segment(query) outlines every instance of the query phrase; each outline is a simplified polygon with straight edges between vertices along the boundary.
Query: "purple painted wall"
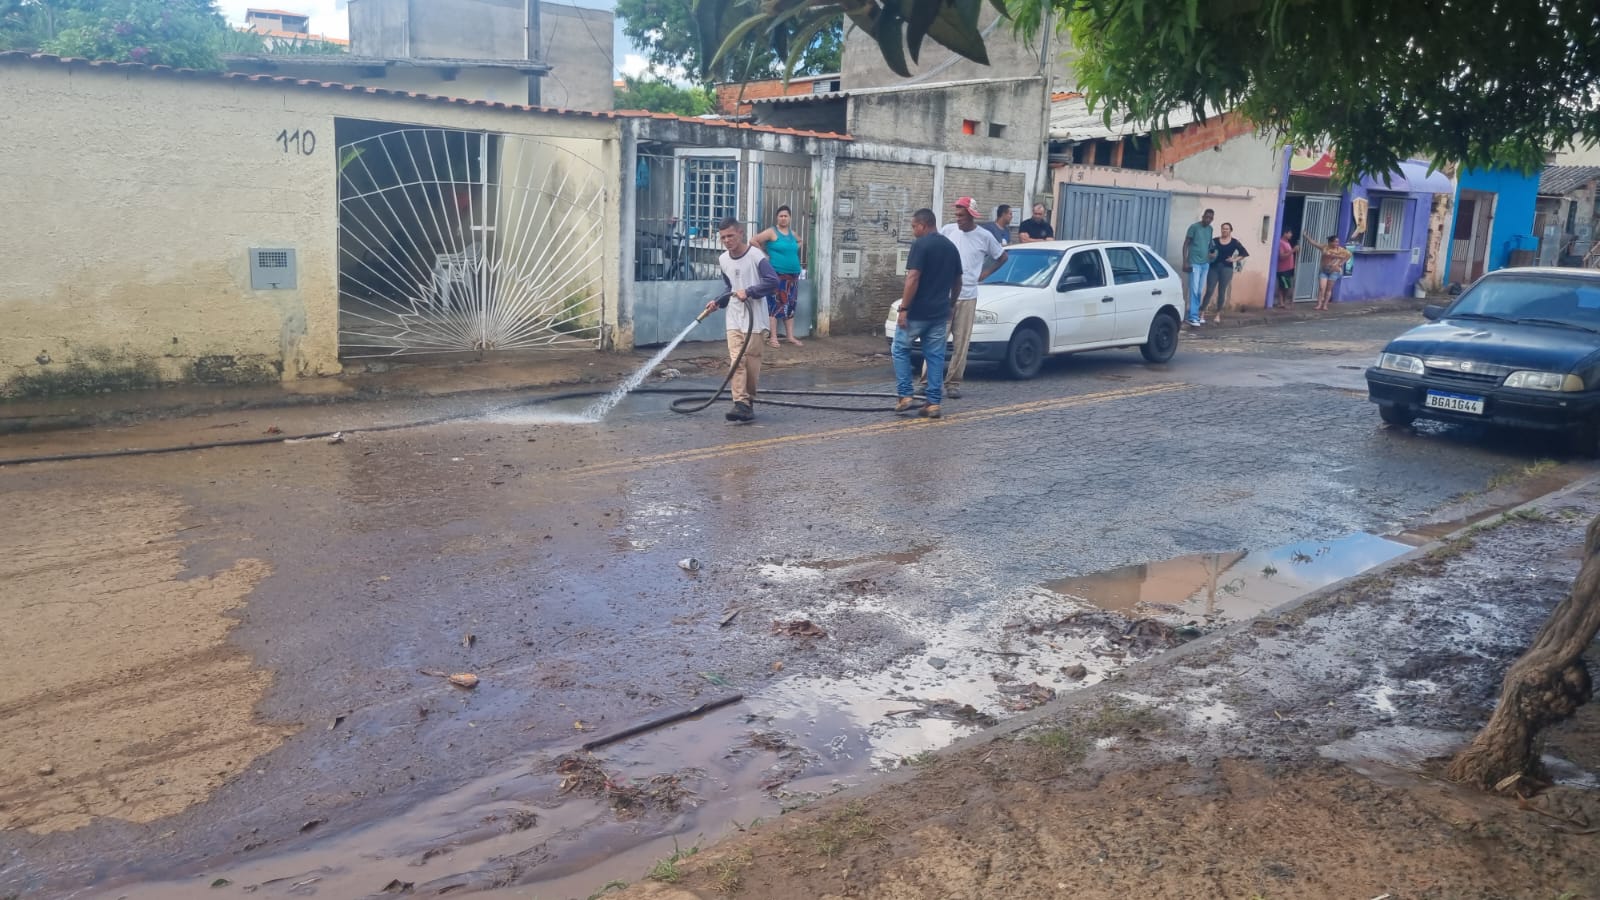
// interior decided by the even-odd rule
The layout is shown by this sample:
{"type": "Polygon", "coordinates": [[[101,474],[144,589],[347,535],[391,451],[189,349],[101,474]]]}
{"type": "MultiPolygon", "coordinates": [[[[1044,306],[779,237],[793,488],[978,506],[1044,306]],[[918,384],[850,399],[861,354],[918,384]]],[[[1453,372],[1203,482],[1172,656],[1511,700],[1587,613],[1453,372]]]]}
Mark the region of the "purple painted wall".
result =
{"type": "MultiPolygon", "coordinates": [[[[1397,251],[1382,251],[1355,249],[1354,274],[1342,280],[1334,297],[1335,301],[1355,301],[1411,297],[1416,281],[1422,277],[1428,239],[1429,217],[1431,213],[1432,194],[1405,193],[1406,204],[1402,229],[1402,247],[1397,251]]],[[[1340,234],[1348,237],[1355,229],[1351,200],[1357,197],[1370,200],[1374,208],[1378,205],[1366,188],[1355,186],[1345,191],[1340,218],[1340,234]]],[[[1394,196],[1394,192],[1380,193],[1376,196],[1394,196]]]]}
{"type": "MultiPolygon", "coordinates": [[[[1402,229],[1402,247],[1395,251],[1356,249],[1353,276],[1341,280],[1333,297],[1333,302],[1410,298],[1425,268],[1433,194],[1427,193],[1371,190],[1362,183],[1342,191],[1339,218],[1339,234],[1348,237],[1354,230],[1352,198],[1365,198],[1375,207],[1372,196],[1403,196],[1406,200],[1402,229]]],[[[1285,150],[1284,178],[1279,192],[1277,232],[1281,233],[1290,172],[1289,157],[1293,148],[1285,150]]]]}

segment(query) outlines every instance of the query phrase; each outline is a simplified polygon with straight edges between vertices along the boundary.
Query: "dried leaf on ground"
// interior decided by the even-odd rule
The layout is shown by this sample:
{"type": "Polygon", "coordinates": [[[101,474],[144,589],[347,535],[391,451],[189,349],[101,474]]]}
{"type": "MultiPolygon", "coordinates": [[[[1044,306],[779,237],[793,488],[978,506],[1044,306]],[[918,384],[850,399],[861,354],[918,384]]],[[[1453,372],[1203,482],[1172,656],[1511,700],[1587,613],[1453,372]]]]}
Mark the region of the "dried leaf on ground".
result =
{"type": "Polygon", "coordinates": [[[783,621],[775,620],[772,626],[772,633],[795,637],[812,637],[823,638],[827,636],[826,631],[809,620],[805,619],[783,621]]]}
{"type": "Polygon", "coordinates": [[[1003,684],[999,689],[1004,698],[1001,704],[1008,710],[1018,712],[1031,709],[1056,698],[1056,693],[1054,689],[1035,683],[1027,684],[1003,684]]]}

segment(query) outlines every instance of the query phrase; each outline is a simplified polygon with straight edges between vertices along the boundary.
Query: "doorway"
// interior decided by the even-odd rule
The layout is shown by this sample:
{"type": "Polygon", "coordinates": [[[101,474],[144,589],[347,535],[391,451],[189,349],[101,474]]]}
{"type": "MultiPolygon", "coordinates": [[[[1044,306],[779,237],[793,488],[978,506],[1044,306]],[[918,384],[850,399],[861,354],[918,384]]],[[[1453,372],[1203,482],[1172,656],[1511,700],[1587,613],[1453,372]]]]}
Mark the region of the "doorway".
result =
{"type": "Polygon", "coordinates": [[[1283,218],[1283,229],[1294,231],[1298,242],[1296,260],[1293,301],[1315,299],[1321,254],[1304,239],[1308,234],[1319,243],[1324,243],[1329,235],[1336,233],[1341,200],[1339,195],[1321,194],[1290,193],[1286,196],[1283,218]]]}
{"type": "Polygon", "coordinates": [[[1462,190],[1459,195],[1447,279],[1451,283],[1466,285],[1480,278],[1487,270],[1494,210],[1498,195],[1489,192],[1462,190]]]}

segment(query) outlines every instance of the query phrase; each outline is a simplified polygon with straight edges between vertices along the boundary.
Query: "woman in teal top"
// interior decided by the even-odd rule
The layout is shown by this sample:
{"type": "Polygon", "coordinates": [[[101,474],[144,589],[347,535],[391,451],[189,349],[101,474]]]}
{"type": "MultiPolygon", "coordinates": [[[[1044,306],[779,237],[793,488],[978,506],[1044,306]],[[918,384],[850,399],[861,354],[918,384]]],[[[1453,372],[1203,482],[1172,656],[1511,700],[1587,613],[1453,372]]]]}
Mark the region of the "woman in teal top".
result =
{"type": "MultiPolygon", "coordinates": [[[[791,228],[792,213],[788,205],[778,207],[775,225],[758,233],[751,242],[766,254],[779,278],[779,288],[768,298],[769,316],[786,326],[788,343],[799,347],[803,344],[794,335],[794,317],[796,313],[799,277],[803,269],[804,249],[803,241],[791,228]]],[[[779,347],[779,328],[775,323],[767,344],[772,347],[779,347]]]]}

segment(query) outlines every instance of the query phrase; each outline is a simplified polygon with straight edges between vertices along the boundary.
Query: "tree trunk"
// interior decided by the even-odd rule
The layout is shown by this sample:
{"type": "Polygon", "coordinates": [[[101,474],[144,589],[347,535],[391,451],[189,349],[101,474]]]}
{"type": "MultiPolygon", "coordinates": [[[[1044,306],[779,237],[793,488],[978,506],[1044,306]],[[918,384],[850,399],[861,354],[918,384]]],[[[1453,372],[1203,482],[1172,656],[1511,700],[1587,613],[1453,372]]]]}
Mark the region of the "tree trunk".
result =
{"type": "Polygon", "coordinates": [[[1587,527],[1583,564],[1570,593],[1554,611],[1529,648],[1508,670],[1498,704],[1489,721],[1472,742],[1453,759],[1446,774],[1453,780],[1491,788],[1514,775],[1537,777],[1542,771],[1534,745],[1539,730],[1566,718],[1591,697],[1591,678],[1582,657],[1600,630],[1600,533],[1600,516],[1587,527]]]}

